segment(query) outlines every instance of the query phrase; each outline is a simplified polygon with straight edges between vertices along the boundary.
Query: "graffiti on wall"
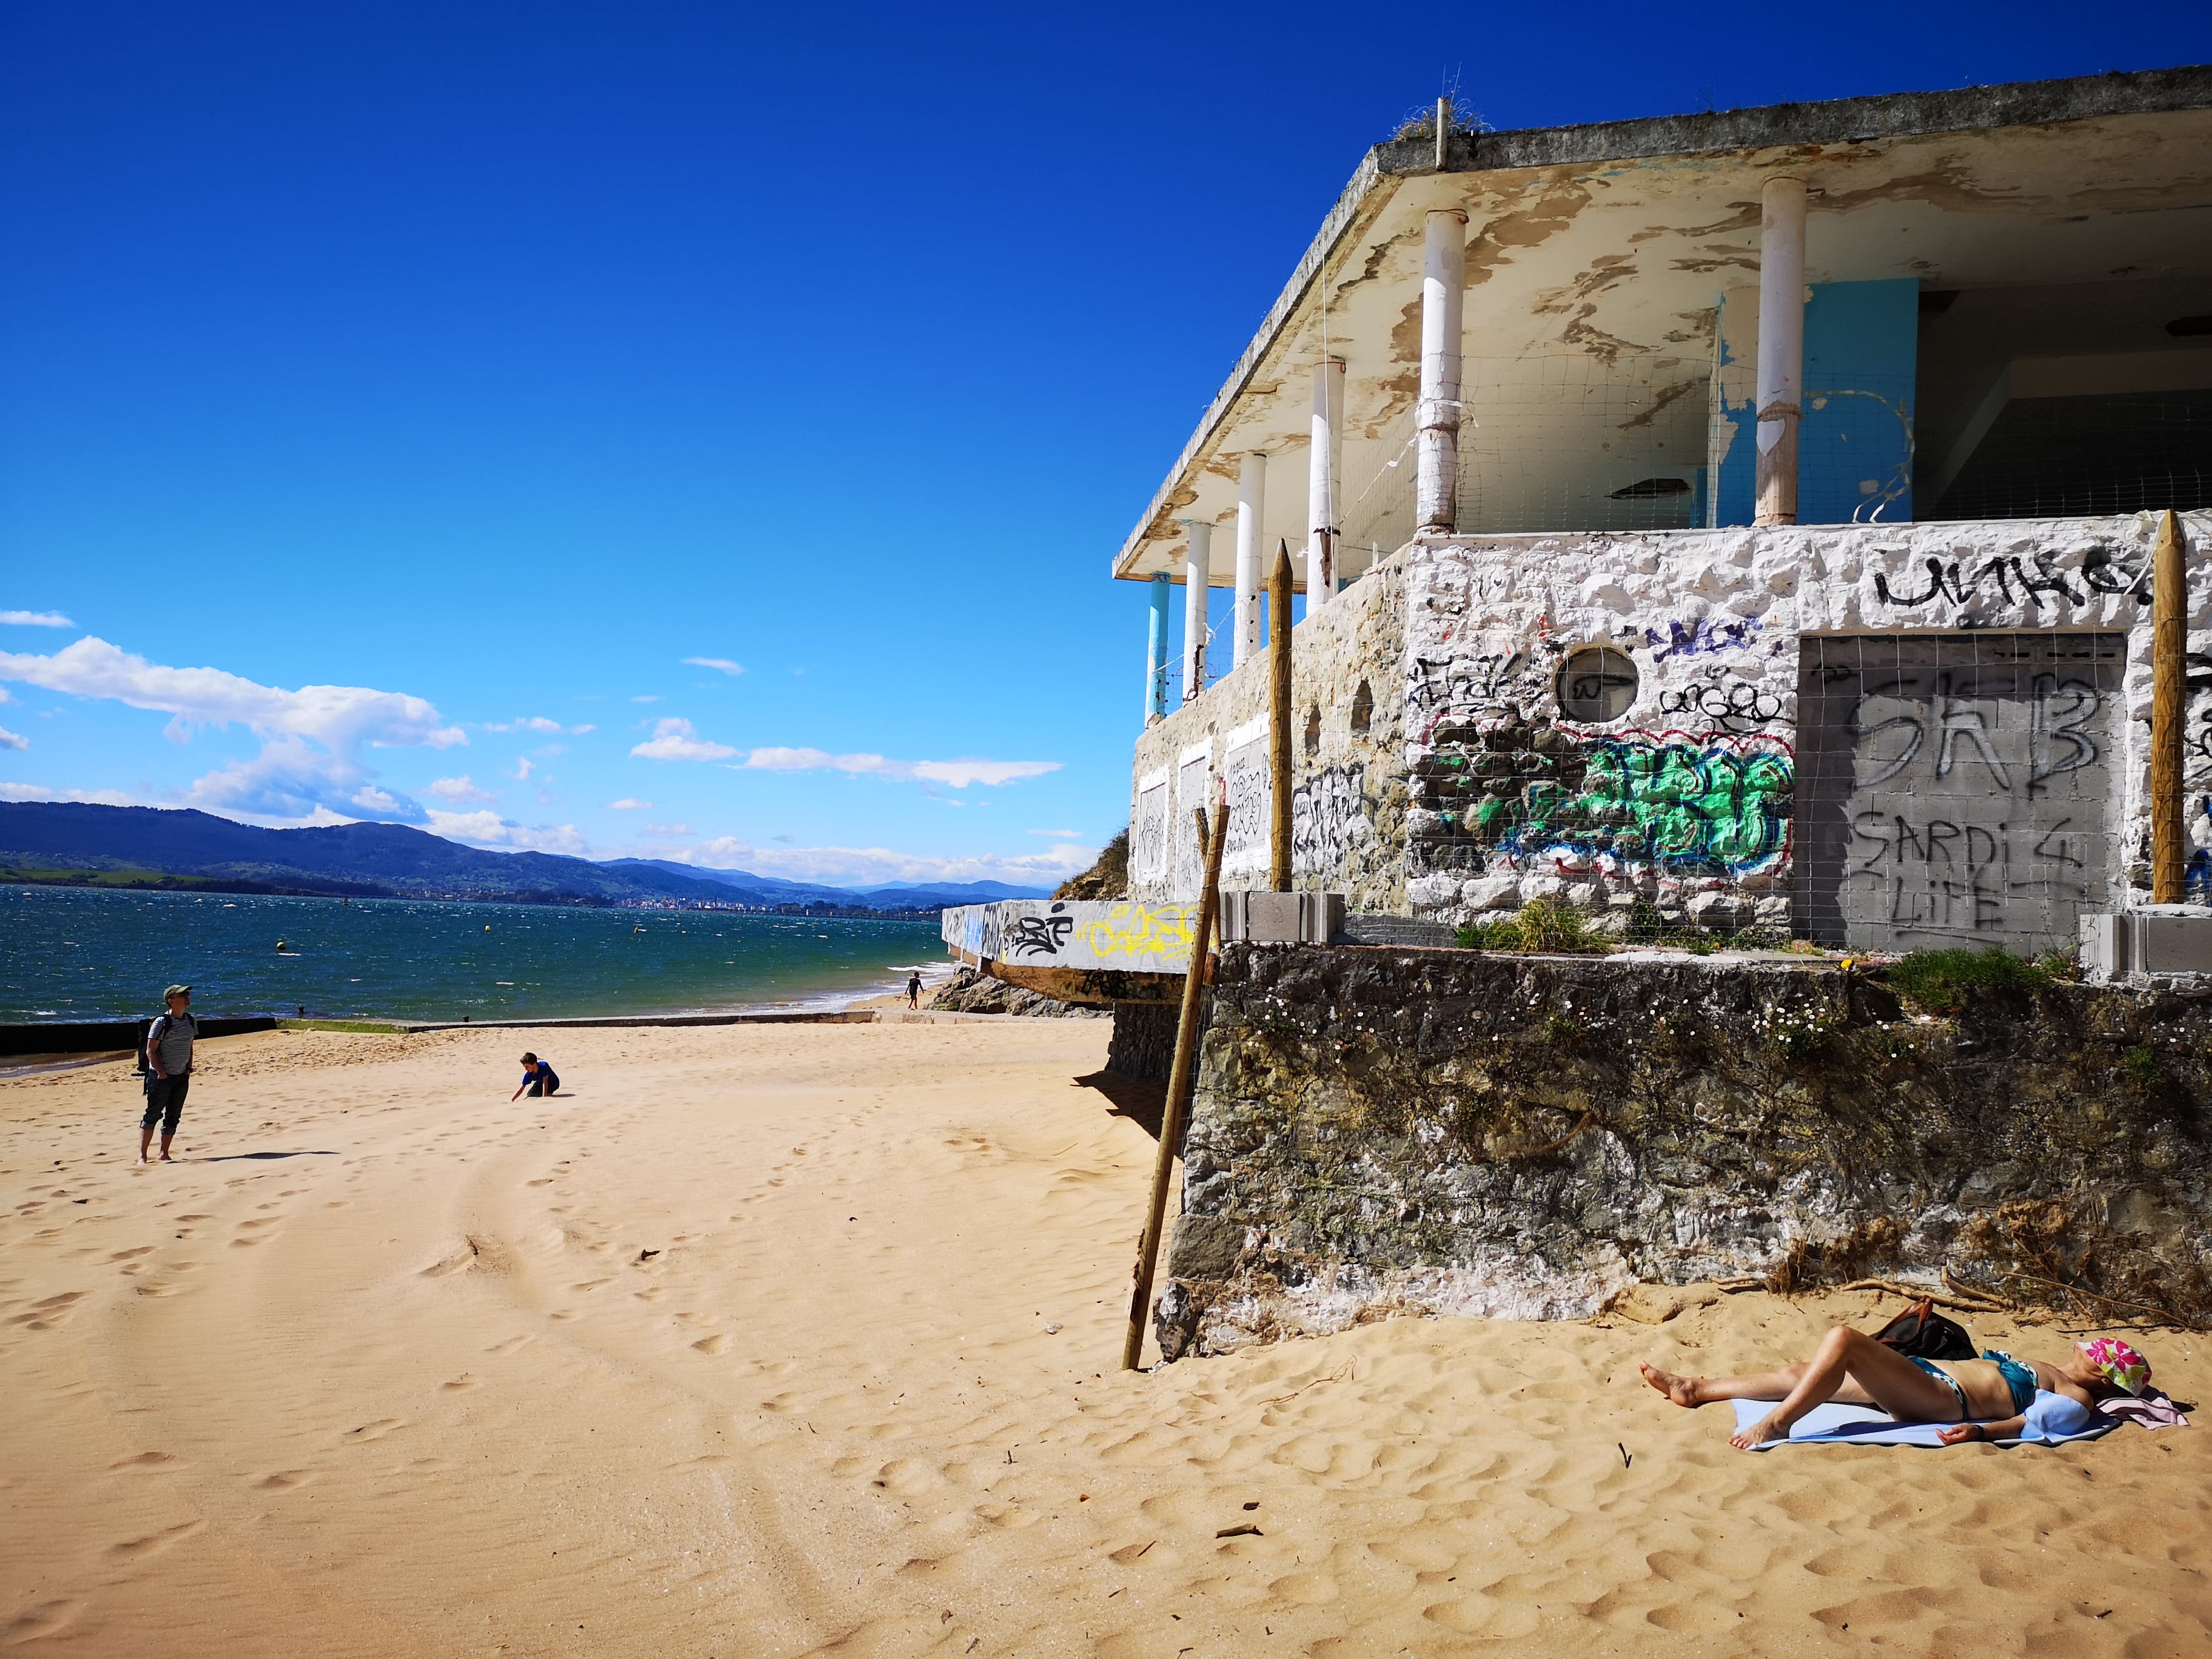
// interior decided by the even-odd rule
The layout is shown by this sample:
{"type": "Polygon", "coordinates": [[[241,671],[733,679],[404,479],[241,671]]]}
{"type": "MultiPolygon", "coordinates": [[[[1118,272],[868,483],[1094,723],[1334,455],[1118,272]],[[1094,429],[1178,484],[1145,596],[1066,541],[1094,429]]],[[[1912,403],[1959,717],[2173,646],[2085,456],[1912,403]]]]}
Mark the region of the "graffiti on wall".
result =
{"type": "Polygon", "coordinates": [[[1365,769],[1363,764],[1328,766],[1298,786],[1292,793],[1292,867],[1297,873],[1332,876],[1342,871],[1353,848],[1372,836],[1372,825],[1364,787],[1365,769]]]}
{"type": "Polygon", "coordinates": [[[1182,973],[1188,968],[1196,924],[1196,904],[1148,904],[1130,901],[1006,901],[948,910],[940,927],[944,939],[970,956],[1020,965],[1182,973]]]}
{"type": "Polygon", "coordinates": [[[1878,600],[1896,609],[1916,610],[1940,604],[1963,607],[1982,594],[2008,605],[2030,605],[2039,612],[2045,604],[2060,599],[2075,605],[2087,604],[2094,595],[2126,595],[2142,604],[2150,603],[2151,592],[2147,560],[2138,549],[2093,544],[2076,554],[2038,553],[2026,557],[1999,555],[1977,564],[1929,556],[1922,561],[1921,592],[1911,592],[1905,578],[1893,586],[1886,573],[1875,572],[1871,580],[1878,600]]]}
{"type": "Polygon", "coordinates": [[[1169,791],[1164,780],[1140,789],[1133,817],[1131,836],[1131,866],[1139,878],[1157,878],[1165,873],[1168,856],[1167,832],[1168,829],[1169,791]]]}
{"type": "Polygon", "coordinates": [[[1771,866],[1787,854],[1794,775],[1794,757],[1781,740],[1718,732],[1699,735],[1639,732],[1585,737],[1579,744],[1580,778],[1536,781],[1515,801],[1500,801],[1478,819],[1477,836],[1522,857],[1589,861],[1605,854],[1678,875],[1729,876],[1771,866]]]}
{"type": "Polygon", "coordinates": [[[1686,625],[1680,620],[1669,621],[1664,640],[1656,629],[1646,628],[1644,637],[1655,663],[1681,657],[1716,653],[1746,647],[1762,625],[1757,617],[1697,617],[1686,625]]]}
{"type": "Polygon", "coordinates": [[[1763,731],[1780,718],[1784,707],[1781,697],[1756,683],[1741,678],[1731,680],[1716,676],[1700,679],[1687,685],[1662,690],[1657,697],[1661,711],[1739,736],[1763,731]]]}
{"type": "Polygon", "coordinates": [[[1859,640],[1807,641],[1823,686],[1807,721],[1811,742],[1835,757],[1807,795],[1820,849],[1810,872],[1838,943],[1903,949],[1933,939],[1966,939],[2033,949],[2071,946],[2081,910],[2104,902],[2113,863],[2114,728],[2124,659],[2124,635],[2022,634],[1923,639],[1869,652],[1859,640]]]}
{"type": "Polygon", "coordinates": [[[1224,854],[1224,871],[1244,872],[1266,866],[1270,844],[1269,805],[1272,793],[1268,747],[1264,733],[1258,738],[1230,750],[1225,761],[1226,793],[1230,811],[1224,854]]]}
{"type": "Polygon", "coordinates": [[[1422,851],[1428,870],[1473,870],[1547,862],[1579,866],[1606,860],[1680,876],[1735,877],[1778,866],[1788,854],[1796,766],[1790,745],[1776,736],[1726,731],[1585,733],[1541,721],[1506,723],[1424,757],[1415,767],[1425,801],[1437,811],[1422,851]]]}

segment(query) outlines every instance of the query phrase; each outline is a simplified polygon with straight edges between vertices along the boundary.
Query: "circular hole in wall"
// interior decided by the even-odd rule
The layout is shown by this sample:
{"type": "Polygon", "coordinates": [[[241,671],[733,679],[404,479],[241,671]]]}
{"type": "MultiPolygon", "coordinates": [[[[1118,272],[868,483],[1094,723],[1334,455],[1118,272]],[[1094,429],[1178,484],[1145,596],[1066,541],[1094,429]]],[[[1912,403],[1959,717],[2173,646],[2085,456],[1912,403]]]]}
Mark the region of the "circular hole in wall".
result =
{"type": "Polygon", "coordinates": [[[1625,653],[1609,647],[1587,647],[1571,651],[1560,671],[1556,688],[1562,714],[1569,720],[1588,722],[1607,722],[1625,715],[1634,703],[1640,684],[1638,666],[1625,653]]]}

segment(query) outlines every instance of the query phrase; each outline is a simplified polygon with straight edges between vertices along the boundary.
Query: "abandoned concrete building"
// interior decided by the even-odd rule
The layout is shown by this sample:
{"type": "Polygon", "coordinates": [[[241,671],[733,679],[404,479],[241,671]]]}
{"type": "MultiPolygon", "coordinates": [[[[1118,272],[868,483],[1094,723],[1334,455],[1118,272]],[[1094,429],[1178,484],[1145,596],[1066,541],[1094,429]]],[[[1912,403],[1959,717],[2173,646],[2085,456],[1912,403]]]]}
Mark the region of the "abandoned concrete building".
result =
{"type": "MultiPolygon", "coordinates": [[[[1151,584],[1151,634],[1131,797],[1133,898],[1155,905],[1195,898],[1200,873],[1190,809],[1225,787],[1232,806],[1224,887],[1264,885],[1268,788],[1261,582],[1280,543],[1297,560],[1295,884],[1344,893],[1350,915],[1455,926],[1543,896],[1584,908],[1599,927],[1759,932],[1875,950],[1960,942],[2071,947],[2080,915],[2148,896],[2144,854],[2150,550],[2160,513],[2182,511],[2194,574],[2212,527],[2212,69],[2195,68],[1506,133],[1419,123],[1364,160],[1112,565],[1115,578],[1151,584]]],[[[2191,704],[2191,764],[2212,778],[2212,672],[2191,704]]],[[[2192,580],[2191,650],[2212,650],[2212,588],[2192,580]]],[[[2212,895],[2212,823],[2197,811],[2192,887],[2212,895]]]]}
{"type": "Polygon", "coordinates": [[[2212,996],[2202,975],[2085,985],[2013,963],[2005,986],[1924,1009],[1838,951],[1735,950],[1793,939],[1863,953],[1993,945],[2025,955],[2209,921],[2150,903],[2212,888],[2212,69],[2197,68],[1522,132],[1464,131],[1442,110],[1368,154],[1112,566],[1152,597],[1125,900],[993,903],[945,914],[954,952],[1003,979],[1115,1008],[1109,1070],[1165,1079],[1180,1032],[1194,1062],[1155,1174],[1160,1206],[1177,1140],[1183,1169],[1160,1297],[1142,1261],[1131,1305],[1170,1358],[1401,1315],[1582,1318],[1636,1282],[1838,1283],[1871,1271],[2087,1311],[2212,1320],[2212,996]],[[1645,949],[1599,955],[1453,947],[1464,927],[1542,901],[1645,949]],[[1203,874],[1194,809],[1222,805],[1223,949],[1191,986],[1203,874]],[[1287,544],[1301,593],[1285,704],[1262,629],[1261,576],[1287,544]]]}

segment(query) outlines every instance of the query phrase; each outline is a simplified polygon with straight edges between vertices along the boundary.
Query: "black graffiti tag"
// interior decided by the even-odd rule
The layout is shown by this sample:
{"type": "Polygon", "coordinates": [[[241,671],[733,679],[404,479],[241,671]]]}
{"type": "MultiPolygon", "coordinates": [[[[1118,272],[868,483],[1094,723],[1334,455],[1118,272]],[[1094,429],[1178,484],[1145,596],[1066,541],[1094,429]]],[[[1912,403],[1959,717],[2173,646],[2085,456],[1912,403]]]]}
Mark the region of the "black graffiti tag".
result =
{"type": "MultiPolygon", "coordinates": [[[[1969,571],[1961,561],[1929,556],[1923,561],[1928,586],[1917,595],[1893,591],[1885,574],[1877,572],[1873,578],[1877,598],[1884,604],[1899,609],[1918,609],[1942,599],[1961,607],[1973,598],[1985,580],[1992,579],[2005,604],[2031,603],[2039,611],[2047,594],[2077,605],[2087,598],[2069,583],[2068,574],[2058,570],[2053,554],[2033,555],[2033,574],[2019,556],[1997,556],[1969,571]]],[[[2106,547],[2088,549],[2079,569],[2070,574],[2086,588],[2098,593],[2132,595],[2140,604],[2150,602],[2148,574],[2121,563],[2106,547]]]]}
{"type": "Polygon", "coordinates": [[[1671,714],[1695,714],[1722,730],[1740,735],[1759,730],[1781,715],[1781,699],[1747,682],[1729,685],[1708,680],[1683,689],[1662,691],[1659,700],[1662,712],[1671,714]]]}
{"type": "Polygon", "coordinates": [[[1045,916],[1026,915],[1016,919],[1002,936],[1001,947],[1006,957],[1058,954],[1075,929],[1075,918],[1056,914],[1045,916]]]}

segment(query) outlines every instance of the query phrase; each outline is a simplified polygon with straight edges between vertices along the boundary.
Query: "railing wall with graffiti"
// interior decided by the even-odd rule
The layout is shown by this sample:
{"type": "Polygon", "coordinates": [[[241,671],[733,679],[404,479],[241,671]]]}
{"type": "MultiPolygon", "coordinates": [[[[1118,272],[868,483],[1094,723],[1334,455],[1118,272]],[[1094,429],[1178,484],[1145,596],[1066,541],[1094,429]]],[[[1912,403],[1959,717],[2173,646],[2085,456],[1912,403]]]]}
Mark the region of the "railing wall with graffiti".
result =
{"type": "Polygon", "coordinates": [[[941,933],[949,946],[967,957],[1022,966],[1183,974],[1188,968],[1199,908],[1195,903],[1144,903],[1133,901],[1024,900],[949,908],[942,914],[941,933]]]}

